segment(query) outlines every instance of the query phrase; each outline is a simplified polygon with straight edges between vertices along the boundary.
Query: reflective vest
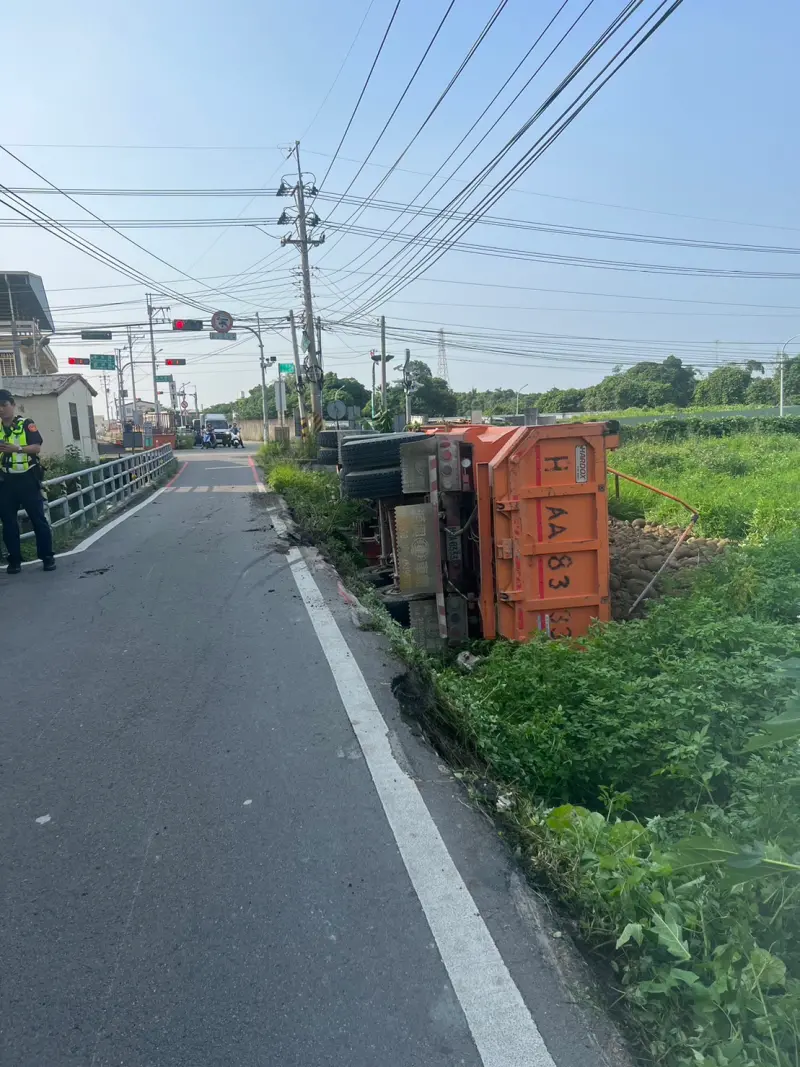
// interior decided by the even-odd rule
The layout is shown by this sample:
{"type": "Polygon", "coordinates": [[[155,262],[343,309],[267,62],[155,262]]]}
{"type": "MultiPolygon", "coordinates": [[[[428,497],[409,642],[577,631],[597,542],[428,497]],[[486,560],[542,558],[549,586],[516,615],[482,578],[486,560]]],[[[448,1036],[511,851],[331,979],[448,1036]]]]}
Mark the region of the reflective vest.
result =
{"type": "MultiPolygon", "coordinates": [[[[23,447],[27,445],[27,439],[24,425],[25,421],[21,416],[17,416],[9,426],[0,423],[0,439],[7,443],[11,443],[23,447]]],[[[4,470],[14,473],[24,473],[37,463],[36,457],[23,453],[2,454],[4,470]]]]}

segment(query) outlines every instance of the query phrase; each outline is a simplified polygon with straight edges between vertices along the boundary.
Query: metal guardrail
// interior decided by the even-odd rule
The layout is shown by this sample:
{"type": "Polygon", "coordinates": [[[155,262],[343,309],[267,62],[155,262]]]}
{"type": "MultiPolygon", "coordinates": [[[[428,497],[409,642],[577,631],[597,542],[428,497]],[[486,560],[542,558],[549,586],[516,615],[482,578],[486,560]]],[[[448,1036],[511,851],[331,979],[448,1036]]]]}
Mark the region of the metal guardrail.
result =
{"type": "MultiPolygon", "coordinates": [[[[45,507],[52,529],[77,524],[87,526],[162,477],[175,456],[170,445],[163,445],[152,449],[108,460],[92,467],[43,481],[42,486],[51,498],[45,501],[45,507]],[[63,487],[57,496],[52,494],[52,487],[63,487]],[[54,519],[54,512],[60,516],[54,519]]],[[[30,531],[22,534],[21,540],[30,540],[35,535],[30,531]]],[[[26,519],[24,511],[19,512],[20,519],[26,519]]]]}

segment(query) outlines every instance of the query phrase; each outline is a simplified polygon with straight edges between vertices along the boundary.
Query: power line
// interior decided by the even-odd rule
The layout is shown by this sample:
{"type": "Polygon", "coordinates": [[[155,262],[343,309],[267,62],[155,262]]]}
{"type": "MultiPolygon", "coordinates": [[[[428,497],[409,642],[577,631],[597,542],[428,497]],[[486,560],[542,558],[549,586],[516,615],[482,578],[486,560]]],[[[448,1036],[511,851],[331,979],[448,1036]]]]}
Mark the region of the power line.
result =
{"type": "Polygon", "coordinates": [[[310,130],[318,117],[334,89],[361,34],[363,28],[376,0],[370,0],[366,10],[362,18],[355,35],[347,51],[336,75],[332,83],[308,126],[301,136],[300,141],[304,140],[310,130]]]}
{"type": "MultiPolygon", "coordinates": [[[[611,58],[590,80],[537,140],[496,183],[494,189],[469,210],[469,219],[457,223],[444,238],[439,238],[437,248],[431,248],[405,266],[403,279],[365,298],[361,310],[384,300],[422,274],[448,250],[514,183],[550,146],[578,116],[605,85],[635,54],[680,5],[683,0],[675,0],[660,17],[655,18],[666,6],[668,0],[663,0],[633,32],[611,58]]],[[[482,168],[472,181],[481,181],[497,164],[634,13],[644,0],[631,0],[557,87],[497,154],[482,168]]],[[[468,187],[446,206],[446,210],[452,209],[472,191],[468,187]]],[[[432,229],[432,222],[422,229],[432,229]]],[[[439,224],[440,231],[444,223],[439,224]]]]}
{"type": "Polygon", "coordinates": [[[320,184],[320,188],[324,185],[353,122],[381,54],[387,38],[393,24],[402,0],[397,0],[391,16],[365,81],[344,131],[337,147],[320,184]]]}

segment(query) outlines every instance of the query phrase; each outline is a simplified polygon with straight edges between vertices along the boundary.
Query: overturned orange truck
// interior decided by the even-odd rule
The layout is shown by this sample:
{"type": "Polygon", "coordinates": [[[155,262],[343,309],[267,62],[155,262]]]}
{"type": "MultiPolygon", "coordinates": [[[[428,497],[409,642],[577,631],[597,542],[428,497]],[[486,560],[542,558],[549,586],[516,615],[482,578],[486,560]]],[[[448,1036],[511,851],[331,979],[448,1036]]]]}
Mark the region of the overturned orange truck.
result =
{"type": "MultiPolygon", "coordinates": [[[[608,423],[507,427],[476,425],[446,426],[398,441],[399,478],[392,495],[377,501],[382,561],[392,569],[392,588],[383,595],[408,603],[408,622],[426,648],[479,637],[526,641],[537,631],[556,637],[585,635],[592,621],[610,619],[607,481],[607,453],[619,444],[608,423]]],[[[344,478],[347,483],[347,453],[354,441],[343,446],[344,478]]],[[[356,446],[366,455],[367,440],[356,446]]],[[[378,472],[388,481],[389,467],[378,472]]]]}

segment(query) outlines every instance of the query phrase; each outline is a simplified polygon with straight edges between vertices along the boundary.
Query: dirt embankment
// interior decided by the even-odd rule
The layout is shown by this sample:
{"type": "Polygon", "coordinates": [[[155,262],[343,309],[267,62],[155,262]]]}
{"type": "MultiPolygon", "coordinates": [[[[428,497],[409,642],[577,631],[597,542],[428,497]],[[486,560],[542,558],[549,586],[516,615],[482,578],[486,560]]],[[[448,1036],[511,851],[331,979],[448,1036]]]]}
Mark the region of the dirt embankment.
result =
{"type": "Polygon", "coordinates": [[[674,528],[648,525],[642,518],[629,522],[611,518],[609,525],[611,572],[610,584],[613,619],[622,620],[641,615],[647,601],[664,593],[667,584],[684,581],[690,571],[714,559],[731,542],[727,540],[691,536],[685,539],[648,594],[646,600],[639,604],[632,616],[629,612],[636,599],[648,584],[674,549],[682,531],[674,528]]]}

